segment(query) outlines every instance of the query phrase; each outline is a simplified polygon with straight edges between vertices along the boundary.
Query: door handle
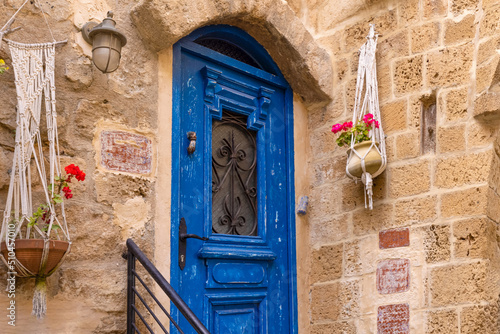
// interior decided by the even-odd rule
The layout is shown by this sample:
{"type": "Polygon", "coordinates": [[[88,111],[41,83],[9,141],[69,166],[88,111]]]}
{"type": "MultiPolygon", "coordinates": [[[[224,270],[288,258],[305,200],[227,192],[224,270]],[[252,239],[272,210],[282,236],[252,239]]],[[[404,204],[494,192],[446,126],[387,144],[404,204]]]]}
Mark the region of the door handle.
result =
{"type": "Polygon", "coordinates": [[[181,270],[183,270],[185,266],[186,262],[186,239],[191,238],[197,239],[205,241],[209,239],[205,237],[201,237],[195,234],[188,234],[187,231],[187,227],[186,222],[184,218],[181,218],[179,226],[179,266],[181,270]]]}
{"type": "Polygon", "coordinates": [[[196,136],[196,132],[193,132],[191,131],[187,133],[187,137],[189,141],[189,145],[187,150],[189,155],[193,154],[195,152],[196,146],[196,142],[197,138],[196,136]]]}

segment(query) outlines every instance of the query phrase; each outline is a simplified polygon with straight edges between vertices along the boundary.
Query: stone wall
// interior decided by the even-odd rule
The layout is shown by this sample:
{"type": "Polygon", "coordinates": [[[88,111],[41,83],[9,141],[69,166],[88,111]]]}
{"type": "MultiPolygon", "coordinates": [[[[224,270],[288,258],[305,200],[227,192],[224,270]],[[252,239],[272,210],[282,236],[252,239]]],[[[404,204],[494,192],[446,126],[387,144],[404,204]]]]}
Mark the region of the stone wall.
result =
{"type": "MultiPolygon", "coordinates": [[[[58,120],[63,162],[79,164],[89,176],[66,205],[74,249],[65,263],[49,281],[48,317],[39,323],[30,316],[33,279],[17,279],[18,327],[5,329],[0,323],[1,333],[123,333],[125,329],[125,261],[121,258],[124,242],[130,235],[164,269],[168,268],[169,234],[165,228],[169,211],[169,135],[170,114],[171,45],[195,29],[207,24],[230,23],[244,29],[264,45],[280,67],[295,92],[296,158],[302,167],[307,160],[309,175],[296,173],[297,197],[309,194],[309,213],[297,220],[299,268],[299,333],[408,333],[490,333],[498,333],[499,260],[497,234],[500,217],[500,139],[497,135],[500,104],[499,82],[500,4],[492,0],[339,0],[258,0],[209,0],[79,1],[49,0],[42,3],[56,40],[68,39],[68,44],[57,48],[56,73],[58,120]],[[368,31],[368,23],[374,23],[380,35],[377,56],[381,109],[387,140],[389,166],[375,181],[374,211],[365,210],[362,186],[345,177],[346,150],[336,147],[331,125],[352,118],[358,51],[368,31]],[[128,38],[119,70],[106,76],[92,66],[89,49],[78,30],[89,20],[99,21],[113,8],[118,26],[128,38]],[[134,164],[128,160],[108,161],[104,153],[119,148],[140,137],[149,144],[135,153],[143,155],[150,165],[134,164]],[[436,118],[431,117],[435,105],[436,118]]],[[[0,210],[5,201],[14,141],[16,95],[12,69],[0,77],[3,102],[0,106],[0,210]]],[[[34,42],[51,40],[36,1],[21,12],[14,26],[23,25],[23,29],[6,37],[17,41],[34,42]]],[[[0,22],[5,22],[24,1],[6,0],[0,4],[0,22]]],[[[0,55],[10,65],[9,51],[4,43],[0,55]]],[[[0,290],[4,289],[5,273],[0,270],[0,290]]],[[[7,303],[2,293],[0,305],[7,303]]]]}
{"type": "Polygon", "coordinates": [[[310,277],[311,333],[499,333],[499,257],[497,237],[499,218],[498,167],[498,122],[499,118],[497,93],[500,4],[494,1],[413,0],[396,2],[380,1],[360,7],[346,19],[338,20],[334,13],[326,19],[325,9],[336,5],[328,1],[311,3],[299,9],[317,38],[331,53],[334,63],[334,86],[331,103],[323,109],[311,110],[309,121],[311,148],[311,208],[309,220],[312,251],[310,277]],[[345,176],[346,150],[335,146],[335,136],[330,131],[332,124],[351,120],[357,68],[357,52],[368,32],[368,23],[374,23],[380,35],[377,54],[379,95],[389,161],[387,170],[374,181],[374,210],[365,210],[362,184],[355,184],[345,176]],[[434,121],[431,112],[434,104],[437,111],[434,121]]]}

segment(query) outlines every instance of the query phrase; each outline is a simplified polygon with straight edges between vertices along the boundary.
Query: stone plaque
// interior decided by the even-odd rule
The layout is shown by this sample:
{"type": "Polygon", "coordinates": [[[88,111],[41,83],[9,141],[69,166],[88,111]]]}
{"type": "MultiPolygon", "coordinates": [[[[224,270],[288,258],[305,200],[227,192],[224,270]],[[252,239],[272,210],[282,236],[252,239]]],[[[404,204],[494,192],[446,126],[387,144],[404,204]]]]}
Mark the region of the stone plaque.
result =
{"type": "Polygon", "coordinates": [[[380,306],[378,309],[378,317],[377,322],[378,334],[405,334],[409,333],[409,322],[410,318],[409,305],[407,304],[396,304],[392,305],[380,306]]]}
{"type": "Polygon", "coordinates": [[[410,283],[410,259],[388,259],[379,263],[377,267],[377,289],[380,294],[388,294],[405,292],[409,289],[410,283]]]}
{"type": "Polygon", "coordinates": [[[147,174],[151,173],[152,167],[152,142],[148,137],[132,133],[121,131],[101,131],[101,165],[108,170],[125,172],[139,174],[147,174]]]}
{"type": "Polygon", "coordinates": [[[409,234],[409,228],[403,228],[401,229],[395,229],[383,231],[379,232],[379,248],[384,249],[400,247],[405,247],[410,245],[409,234]]]}

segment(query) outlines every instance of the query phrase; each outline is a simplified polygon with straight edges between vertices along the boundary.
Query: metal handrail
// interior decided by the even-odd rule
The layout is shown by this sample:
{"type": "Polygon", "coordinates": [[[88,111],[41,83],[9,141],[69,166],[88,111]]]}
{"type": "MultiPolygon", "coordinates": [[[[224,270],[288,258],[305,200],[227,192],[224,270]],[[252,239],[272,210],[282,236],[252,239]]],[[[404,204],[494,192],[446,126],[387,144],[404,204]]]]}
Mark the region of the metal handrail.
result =
{"type": "Polygon", "coordinates": [[[135,285],[135,278],[138,278],[141,284],[145,287],[147,291],[159,305],[162,310],[168,317],[179,331],[181,333],[183,333],[177,324],[161,304],[151,291],[139,277],[135,269],[136,259],[139,261],[151,276],[195,330],[200,334],[211,334],[208,330],[158,270],[134,242],[129,238],[126,243],[128,251],[126,256],[128,263],[128,270],[127,274],[128,278],[127,299],[127,333],[132,334],[138,332],[135,322],[136,313],[145,325],[149,332],[153,334],[152,330],[148,324],[147,324],[135,305],[135,296],[137,295],[142,302],[165,333],[166,332],[163,326],[159,321],[157,317],[146,304],[142,296],[138,295],[135,285]]]}

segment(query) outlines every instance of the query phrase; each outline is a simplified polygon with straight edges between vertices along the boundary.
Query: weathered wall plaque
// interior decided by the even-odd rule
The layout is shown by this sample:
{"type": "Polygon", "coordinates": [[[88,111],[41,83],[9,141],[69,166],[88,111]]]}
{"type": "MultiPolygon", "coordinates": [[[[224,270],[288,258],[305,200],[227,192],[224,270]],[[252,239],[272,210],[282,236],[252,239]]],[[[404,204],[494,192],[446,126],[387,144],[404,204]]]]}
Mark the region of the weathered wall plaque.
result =
{"type": "Polygon", "coordinates": [[[149,138],[145,136],[123,131],[101,131],[101,166],[109,170],[139,174],[147,174],[151,173],[152,167],[152,142],[149,138]]]}
{"type": "Polygon", "coordinates": [[[408,304],[396,304],[392,305],[380,306],[378,309],[378,319],[377,324],[378,330],[378,334],[404,334],[409,333],[409,325],[410,313],[408,304]]]}
{"type": "Polygon", "coordinates": [[[409,236],[410,232],[409,233],[409,228],[403,228],[399,229],[395,229],[382,231],[379,234],[379,248],[384,249],[409,246],[410,244],[409,236]]]}
{"type": "Polygon", "coordinates": [[[388,294],[404,292],[409,289],[410,281],[410,259],[388,259],[379,263],[377,267],[377,289],[380,294],[388,294]]]}

